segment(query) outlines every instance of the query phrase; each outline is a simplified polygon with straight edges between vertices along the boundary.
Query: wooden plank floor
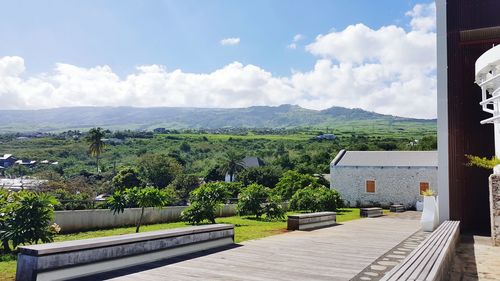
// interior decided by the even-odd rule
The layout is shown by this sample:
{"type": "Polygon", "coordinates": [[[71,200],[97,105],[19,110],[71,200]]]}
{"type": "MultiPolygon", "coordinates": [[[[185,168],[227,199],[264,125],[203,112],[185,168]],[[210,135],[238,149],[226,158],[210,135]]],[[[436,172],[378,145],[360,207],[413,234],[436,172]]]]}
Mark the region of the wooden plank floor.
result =
{"type": "Polygon", "coordinates": [[[415,232],[420,228],[419,220],[397,218],[397,216],[387,216],[385,217],[360,219],[332,227],[311,231],[297,231],[245,242],[236,247],[159,262],[91,277],[84,280],[129,280],[133,281],[148,280],[349,280],[360,272],[375,260],[415,232]]]}

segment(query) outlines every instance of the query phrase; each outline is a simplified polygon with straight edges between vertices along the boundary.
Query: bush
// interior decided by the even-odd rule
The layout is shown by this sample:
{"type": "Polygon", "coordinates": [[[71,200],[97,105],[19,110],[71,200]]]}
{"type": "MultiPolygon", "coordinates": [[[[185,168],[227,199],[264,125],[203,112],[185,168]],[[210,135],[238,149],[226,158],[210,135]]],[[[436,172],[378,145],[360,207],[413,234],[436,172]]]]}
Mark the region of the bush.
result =
{"type": "Polygon", "coordinates": [[[275,190],[275,194],[279,195],[283,200],[287,200],[291,199],[294,194],[299,190],[304,188],[308,186],[312,186],[314,188],[321,187],[325,187],[318,183],[316,178],[310,175],[302,174],[295,171],[288,171],[283,174],[280,180],[277,184],[275,190]]]}
{"type": "Polygon", "coordinates": [[[255,215],[257,219],[262,215],[264,211],[264,207],[263,205],[267,200],[270,192],[269,188],[262,185],[256,184],[251,184],[242,190],[238,198],[238,213],[241,215],[255,215]]]}
{"type": "Polygon", "coordinates": [[[114,192],[112,196],[108,198],[107,202],[111,210],[114,214],[119,213],[123,213],[125,208],[136,207],[141,208],[141,214],[136,226],[136,233],[138,233],[142,224],[142,221],[144,213],[144,209],[147,207],[160,208],[170,204],[174,201],[175,195],[171,189],[160,190],[153,187],[149,187],[141,188],[136,187],[114,192]]]}
{"type": "Polygon", "coordinates": [[[216,210],[224,203],[227,201],[232,192],[228,189],[228,185],[222,182],[211,182],[202,185],[190,193],[190,199],[191,205],[183,211],[181,216],[183,220],[191,224],[198,224],[206,220],[207,220],[211,223],[215,223],[216,210]]]}
{"type": "Polygon", "coordinates": [[[297,191],[292,197],[290,203],[290,208],[294,210],[301,211],[308,211],[312,212],[323,211],[334,211],[338,208],[342,207],[342,200],[340,196],[337,191],[333,190],[324,187],[314,188],[309,186],[305,188],[297,191]]]}
{"type": "Polygon", "coordinates": [[[147,154],[140,157],[139,162],[138,160],[139,171],[143,179],[155,187],[159,188],[163,188],[167,186],[171,183],[177,174],[180,174],[183,168],[175,159],[165,155],[159,154],[147,154]]]}
{"type": "Polygon", "coordinates": [[[142,186],[143,184],[139,177],[139,173],[135,168],[129,167],[125,167],[121,169],[120,169],[116,176],[115,175],[112,179],[113,186],[119,189],[121,189],[130,188],[138,186],[142,186]]]}
{"type": "Polygon", "coordinates": [[[266,217],[267,220],[283,220],[285,217],[285,211],[280,203],[280,199],[276,197],[272,197],[268,199],[269,202],[264,205],[264,213],[266,217]]]}
{"type": "MultiPolygon", "coordinates": [[[[54,232],[50,229],[49,224],[54,215],[54,206],[59,203],[54,197],[44,193],[40,193],[24,191],[10,195],[5,199],[1,200],[4,201],[2,209],[7,212],[2,217],[3,230],[0,234],[0,238],[2,242],[11,241],[14,247],[16,247],[21,244],[32,244],[40,242],[46,243],[53,241],[54,232]]],[[[3,243],[7,249],[6,243],[3,243]]],[[[1,197],[5,197],[4,193],[1,197]]]]}
{"type": "Polygon", "coordinates": [[[177,176],[174,180],[168,187],[173,189],[176,193],[177,197],[178,197],[180,202],[176,202],[184,205],[188,202],[190,192],[197,188],[200,184],[200,181],[198,177],[194,175],[190,175],[182,174],[177,176]]]}
{"type": "Polygon", "coordinates": [[[251,167],[238,173],[237,181],[242,182],[246,186],[251,185],[249,184],[256,183],[270,188],[274,188],[279,181],[281,176],[283,175],[283,171],[279,167],[271,166],[263,166],[261,167],[251,167]]]}

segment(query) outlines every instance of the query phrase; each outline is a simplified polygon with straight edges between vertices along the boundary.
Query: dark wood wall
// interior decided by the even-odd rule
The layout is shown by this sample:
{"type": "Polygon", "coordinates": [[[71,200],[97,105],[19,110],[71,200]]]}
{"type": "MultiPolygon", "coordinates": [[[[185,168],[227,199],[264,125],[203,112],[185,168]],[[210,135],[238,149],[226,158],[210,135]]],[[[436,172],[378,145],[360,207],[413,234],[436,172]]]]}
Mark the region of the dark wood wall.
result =
{"type": "Polygon", "coordinates": [[[500,38],[476,38],[472,40],[459,36],[467,30],[496,26],[500,26],[500,0],[447,0],[447,21],[448,97],[449,151],[450,217],[461,221],[462,231],[468,233],[489,234],[490,228],[488,181],[489,171],[466,166],[465,154],[490,157],[494,155],[493,125],[480,125],[479,121],[490,116],[482,111],[479,103],[481,99],[481,89],[474,83],[475,75],[475,62],[477,58],[495,44],[500,44],[500,38]]]}

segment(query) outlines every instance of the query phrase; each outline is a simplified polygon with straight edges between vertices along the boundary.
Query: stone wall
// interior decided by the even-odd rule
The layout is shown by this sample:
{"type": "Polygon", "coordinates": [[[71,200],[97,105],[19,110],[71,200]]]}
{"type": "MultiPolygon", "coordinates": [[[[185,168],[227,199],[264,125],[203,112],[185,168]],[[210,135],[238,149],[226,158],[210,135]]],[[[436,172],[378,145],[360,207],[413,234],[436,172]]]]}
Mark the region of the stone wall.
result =
{"type": "Polygon", "coordinates": [[[500,246],[500,174],[492,174],[489,179],[490,197],[490,204],[491,226],[491,231],[492,243],[496,246],[500,246]]]}
{"type": "Polygon", "coordinates": [[[420,182],[428,182],[430,189],[437,191],[437,167],[424,167],[420,168],[406,167],[348,167],[331,165],[331,188],[338,190],[344,200],[348,201],[349,205],[353,207],[357,205],[366,206],[370,206],[379,204],[384,207],[397,203],[405,205],[407,208],[414,207],[417,201],[423,199],[420,195],[420,182]],[[375,180],[376,184],[376,193],[367,193],[365,189],[366,180],[375,180]]]}

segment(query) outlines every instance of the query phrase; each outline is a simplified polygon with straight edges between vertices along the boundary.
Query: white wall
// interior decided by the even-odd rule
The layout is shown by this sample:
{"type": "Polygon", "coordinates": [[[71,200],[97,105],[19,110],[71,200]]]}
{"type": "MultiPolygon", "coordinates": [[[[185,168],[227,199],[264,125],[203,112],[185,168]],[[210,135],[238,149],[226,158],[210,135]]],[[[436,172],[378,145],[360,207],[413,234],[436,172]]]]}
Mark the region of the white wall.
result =
{"type": "Polygon", "coordinates": [[[430,189],[437,190],[437,167],[421,168],[395,167],[353,167],[331,166],[331,188],[336,189],[341,195],[343,199],[349,201],[350,206],[356,206],[358,200],[364,206],[368,206],[373,204],[373,202],[379,203],[385,206],[396,203],[403,204],[408,207],[415,206],[416,201],[420,199],[420,182],[429,182],[430,189]],[[376,184],[376,189],[375,193],[366,193],[366,180],[375,180],[376,184]]]}
{"type": "MultiPolygon", "coordinates": [[[[56,211],[54,222],[58,224],[61,228],[61,232],[75,232],[96,229],[102,229],[134,225],[140,216],[141,208],[130,208],[119,214],[114,214],[108,209],[77,210],[71,211],[56,211]]],[[[173,206],[160,209],[146,208],[144,213],[143,224],[149,224],[169,222],[179,221],[182,212],[187,206],[173,206]]],[[[236,204],[227,204],[220,209],[218,215],[220,217],[237,215],[236,204]]]]}

